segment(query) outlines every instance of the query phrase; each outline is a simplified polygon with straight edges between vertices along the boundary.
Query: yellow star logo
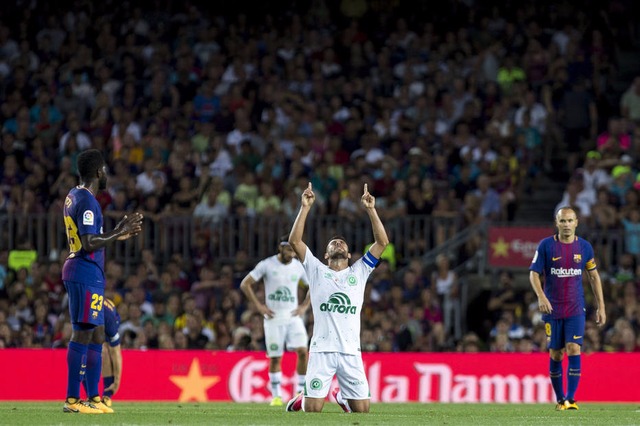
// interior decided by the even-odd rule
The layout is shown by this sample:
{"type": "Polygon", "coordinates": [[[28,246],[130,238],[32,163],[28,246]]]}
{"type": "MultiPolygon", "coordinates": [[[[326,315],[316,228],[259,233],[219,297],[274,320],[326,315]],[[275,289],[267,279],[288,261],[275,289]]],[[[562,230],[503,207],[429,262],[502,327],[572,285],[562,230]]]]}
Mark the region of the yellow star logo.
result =
{"type": "Polygon", "coordinates": [[[219,376],[203,376],[200,368],[200,364],[198,358],[195,358],[192,362],[187,376],[170,375],[169,378],[173,383],[181,389],[181,393],[179,397],[179,402],[186,402],[192,400],[200,402],[204,402],[208,400],[207,395],[207,390],[221,380],[219,376]]]}
{"type": "Polygon", "coordinates": [[[508,255],[509,244],[501,237],[499,237],[497,241],[491,244],[492,250],[493,248],[493,253],[495,257],[507,257],[508,255]]]}

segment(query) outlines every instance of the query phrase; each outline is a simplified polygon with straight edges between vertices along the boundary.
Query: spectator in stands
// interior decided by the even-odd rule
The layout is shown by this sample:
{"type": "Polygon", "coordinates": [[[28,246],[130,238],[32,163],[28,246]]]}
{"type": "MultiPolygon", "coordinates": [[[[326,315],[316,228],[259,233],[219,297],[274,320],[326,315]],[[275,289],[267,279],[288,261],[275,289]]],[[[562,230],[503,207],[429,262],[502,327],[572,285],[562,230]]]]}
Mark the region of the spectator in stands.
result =
{"type": "MultiPolygon", "coordinates": [[[[296,32],[296,37],[274,34],[267,46],[259,40],[261,20],[237,24],[214,5],[186,13],[191,21],[166,20],[164,28],[155,28],[145,7],[117,10],[120,24],[100,23],[112,11],[97,2],[88,12],[74,13],[75,26],[61,26],[61,21],[36,8],[0,33],[10,30],[3,47],[14,60],[0,63],[0,75],[6,76],[0,93],[0,124],[3,131],[0,214],[10,213],[34,194],[47,211],[54,211],[65,201],[58,188],[75,185],[76,171],[72,157],[84,148],[83,137],[58,162],[59,142],[78,119],[79,131],[91,137],[90,144],[108,154],[112,172],[110,195],[100,201],[123,211],[144,203],[149,230],[165,230],[161,212],[186,178],[207,198],[206,187],[209,175],[220,188],[216,202],[231,207],[232,194],[248,172],[256,184],[273,179],[274,195],[293,218],[300,200],[292,188],[320,171],[333,179],[322,213],[337,214],[341,195],[351,179],[364,171],[385,190],[397,189],[379,200],[388,199],[397,217],[404,203],[408,214],[463,211],[465,227],[484,220],[478,202],[487,201],[476,192],[476,180],[482,170],[499,193],[513,180],[509,161],[474,162],[459,149],[476,150],[473,139],[490,140],[484,152],[494,152],[499,160],[502,156],[503,142],[512,147],[515,132],[520,138],[513,153],[520,166],[531,161],[522,151],[529,145],[541,154],[536,133],[527,130],[546,125],[543,135],[544,154],[532,161],[553,173],[551,153],[562,154],[560,124],[569,129],[569,140],[577,129],[583,142],[575,149],[575,167],[584,151],[598,149],[592,132],[592,103],[597,109],[601,127],[611,113],[605,94],[615,96],[611,70],[615,66],[615,51],[603,35],[610,31],[606,24],[593,22],[587,33],[582,27],[566,25],[565,19],[520,27],[517,21],[548,13],[548,6],[538,3],[491,16],[487,28],[480,28],[472,39],[464,24],[446,11],[437,16],[452,30],[440,36],[436,25],[415,26],[423,20],[419,9],[414,16],[402,20],[388,19],[391,14],[401,14],[394,6],[375,12],[380,21],[371,32],[371,15],[350,12],[348,16],[363,16],[359,23],[339,20],[323,3],[300,9],[300,20],[280,22],[283,34],[294,34],[294,24],[311,20],[318,28],[296,32]],[[248,133],[254,152],[235,161],[244,164],[235,168],[226,140],[243,141],[248,133]],[[136,177],[152,158],[154,174],[145,188],[136,188],[136,177]],[[536,122],[539,114],[532,114],[530,126],[524,125],[526,111],[547,111],[547,122],[536,122]],[[578,94],[569,88],[576,81],[585,80],[594,86],[578,94]],[[97,22],[93,44],[83,43],[89,25],[97,22]],[[439,193],[450,189],[450,177],[456,175],[454,199],[439,193]],[[349,155],[364,145],[364,155],[349,165],[349,155]],[[30,111],[45,103],[45,112],[30,121],[30,111]],[[191,34],[170,45],[166,37],[171,34],[191,34]],[[327,42],[340,30],[339,44],[327,50],[327,42]],[[201,126],[214,129],[201,132],[194,147],[191,142],[201,126]],[[541,82],[540,108],[534,100],[541,82]],[[390,46],[381,46],[376,40],[387,37],[390,46]]],[[[629,217],[634,207],[632,191],[624,185],[612,184],[617,198],[612,210],[598,204],[592,208],[593,221],[583,225],[609,227],[618,224],[617,217],[629,217]],[[607,226],[604,217],[614,218],[607,226]]],[[[199,266],[157,262],[158,274],[165,294],[184,293],[193,283],[199,266]]],[[[56,258],[65,258],[66,252],[37,253],[46,265],[49,307],[54,316],[61,312],[56,258]]],[[[173,336],[160,330],[156,334],[147,323],[135,337],[129,332],[128,343],[186,348],[189,340],[180,332],[173,343],[173,336]]],[[[607,180],[596,177],[599,169],[629,166],[632,185],[638,153],[630,151],[632,163],[621,164],[619,156],[602,158],[592,176],[590,160],[585,161],[583,176],[586,188],[597,188],[607,180]]],[[[638,134],[637,80],[620,99],[620,115],[627,121],[622,132],[638,134]]],[[[374,317],[372,330],[379,350],[392,350],[393,327],[374,317]]],[[[423,228],[412,233],[402,245],[421,254],[433,248],[433,241],[424,238],[423,228]]],[[[435,327],[413,345],[440,349],[450,346],[426,343],[450,338],[435,327]]],[[[157,251],[158,262],[170,247],[164,238],[147,237],[142,242],[157,251]]],[[[140,279],[146,282],[145,271],[135,264],[143,262],[141,252],[135,252],[126,274],[141,273],[140,279]]],[[[38,344],[21,325],[7,344],[19,347],[22,338],[38,344]]],[[[479,252],[483,246],[482,233],[467,242],[466,256],[479,252]]],[[[60,230],[54,225],[44,246],[60,249],[60,230]]],[[[233,303],[224,308],[231,326],[240,320],[233,303]]],[[[238,249],[238,269],[244,269],[252,252],[238,249]]],[[[216,346],[226,348],[230,343],[232,326],[221,334],[216,346]]],[[[55,346],[66,346],[63,326],[55,329],[55,346]]],[[[166,299],[168,316],[178,316],[174,297],[166,299]]],[[[122,279],[107,278],[114,293],[123,291],[122,279]]],[[[397,257],[398,271],[413,261],[410,257],[397,257]]],[[[0,227],[1,241],[12,241],[7,227],[0,227]]],[[[613,269],[625,257],[608,254],[613,269]]],[[[180,14],[183,4],[172,5],[165,13],[180,14]]],[[[212,314],[220,316],[220,303],[211,303],[212,314]]],[[[235,223],[231,215],[224,218],[231,232],[235,223]]],[[[9,288],[15,279],[12,272],[4,277],[9,288]]],[[[0,312],[7,310],[0,287],[0,312]]],[[[544,341],[534,336],[534,344],[544,350],[544,341]]],[[[464,8],[469,13],[484,13],[478,7],[464,8]]],[[[519,196],[519,182],[512,182],[512,190],[519,196]]],[[[212,244],[224,237],[207,235],[212,244]]],[[[380,300],[386,300],[387,289],[379,293],[380,300]]],[[[39,302],[28,300],[34,311],[39,302]]],[[[625,35],[626,25],[615,29],[625,35]]],[[[509,219],[503,211],[496,219],[509,219]]]]}
{"type": "Polygon", "coordinates": [[[640,76],[636,76],[630,86],[623,94],[620,101],[620,110],[623,117],[631,121],[637,126],[640,124],[640,76]]]}
{"type": "Polygon", "coordinates": [[[228,214],[228,205],[223,201],[221,192],[222,188],[221,184],[217,184],[215,185],[212,183],[209,188],[208,192],[202,198],[193,211],[193,215],[197,220],[197,225],[206,225],[211,223],[215,224],[222,218],[228,214]]]}
{"type": "Polygon", "coordinates": [[[558,112],[565,134],[565,138],[567,145],[568,156],[567,161],[567,170],[572,171],[577,167],[579,158],[585,149],[585,144],[587,140],[595,138],[597,134],[598,113],[596,105],[592,95],[586,86],[586,82],[583,78],[575,81],[571,87],[566,90],[562,98],[562,103],[558,112]]]}
{"type": "Polygon", "coordinates": [[[480,205],[479,214],[484,220],[496,221],[501,219],[502,211],[500,197],[497,191],[491,186],[490,177],[485,174],[481,174],[477,180],[477,189],[472,193],[479,199],[480,205]]]}
{"type": "Polygon", "coordinates": [[[605,156],[610,157],[619,158],[624,153],[628,151],[631,147],[631,136],[627,133],[624,120],[616,117],[611,117],[608,121],[608,125],[607,130],[599,134],[597,138],[597,150],[605,156]]]}
{"type": "Polygon", "coordinates": [[[492,292],[487,305],[487,309],[491,314],[493,324],[500,318],[505,311],[512,311],[521,310],[524,300],[523,291],[516,289],[514,283],[514,275],[509,271],[503,270],[498,275],[498,285],[492,292]]]}
{"type": "Polygon", "coordinates": [[[443,311],[445,333],[451,333],[457,340],[462,336],[460,290],[457,273],[450,269],[450,262],[449,257],[445,254],[439,254],[436,258],[436,270],[432,273],[431,282],[435,287],[438,298],[443,311]]]}

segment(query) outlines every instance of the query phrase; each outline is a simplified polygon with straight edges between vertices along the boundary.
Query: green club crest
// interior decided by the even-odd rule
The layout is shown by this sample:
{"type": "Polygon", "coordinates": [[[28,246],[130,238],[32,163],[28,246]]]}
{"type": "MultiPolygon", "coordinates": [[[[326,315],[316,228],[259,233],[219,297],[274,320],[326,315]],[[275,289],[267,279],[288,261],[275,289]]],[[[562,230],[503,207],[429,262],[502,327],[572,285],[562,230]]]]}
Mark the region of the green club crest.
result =
{"type": "Polygon", "coordinates": [[[269,347],[270,349],[270,350],[274,351],[278,350],[278,344],[274,343],[272,343],[272,345],[271,343],[269,347]]]}
{"type": "Polygon", "coordinates": [[[319,390],[322,386],[322,383],[320,379],[315,378],[313,379],[312,379],[310,383],[311,389],[315,390],[319,390]]]}
{"type": "Polygon", "coordinates": [[[351,286],[355,286],[357,284],[357,280],[355,276],[353,275],[349,275],[347,279],[348,284],[351,286]]]}

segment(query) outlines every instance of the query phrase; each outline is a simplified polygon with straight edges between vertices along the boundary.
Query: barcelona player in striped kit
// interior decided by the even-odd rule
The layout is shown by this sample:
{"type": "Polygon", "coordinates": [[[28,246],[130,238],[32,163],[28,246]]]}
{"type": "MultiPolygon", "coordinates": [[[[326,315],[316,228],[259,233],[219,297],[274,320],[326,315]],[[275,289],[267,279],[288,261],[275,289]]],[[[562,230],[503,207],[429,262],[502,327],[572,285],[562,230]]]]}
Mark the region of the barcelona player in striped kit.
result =
{"type": "Polygon", "coordinates": [[[543,318],[549,343],[550,361],[550,377],[557,401],[556,410],[578,409],[575,399],[575,395],[581,375],[581,361],[580,352],[585,329],[585,303],[582,274],[585,269],[595,298],[596,308],[595,318],[597,326],[602,326],[607,322],[601,281],[596,266],[593,249],[590,243],[576,235],[578,220],[575,210],[570,207],[562,207],[556,212],[555,223],[558,233],[541,241],[534,256],[530,269],[530,282],[538,298],[539,309],[543,314],[543,318]],[[567,381],[567,392],[564,391],[562,362],[565,351],[568,356],[567,381]],[[544,287],[541,279],[544,275],[544,287]]]}
{"type": "Polygon", "coordinates": [[[62,278],[68,294],[70,318],[73,326],[73,332],[68,346],[67,359],[68,372],[67,397],[63,408],[63,412],[92,414],[113,413],[112,409],[108,407],[100,400],[98,388],[102,365],[102,345],[105,336],[103,307],[104,301],[104,254],[106,245],[115,241],[127,239],[140,233],[142,229],[142,215],[138,213],[127,215],[109,233],[103,233],[103,218],[101,208],[96,198],[97,192],[106,188],[107,172],[105,161],[100,151],[93,149],[82,151],[77,160],[77,166],[81,184],[71,189],[66,198],[63,210],[64,221],[69,247],[69,255],[65,261],[62,272],[62,278]],[[80,401],[80,385],[86,376],[89,401],[80,401]]]}

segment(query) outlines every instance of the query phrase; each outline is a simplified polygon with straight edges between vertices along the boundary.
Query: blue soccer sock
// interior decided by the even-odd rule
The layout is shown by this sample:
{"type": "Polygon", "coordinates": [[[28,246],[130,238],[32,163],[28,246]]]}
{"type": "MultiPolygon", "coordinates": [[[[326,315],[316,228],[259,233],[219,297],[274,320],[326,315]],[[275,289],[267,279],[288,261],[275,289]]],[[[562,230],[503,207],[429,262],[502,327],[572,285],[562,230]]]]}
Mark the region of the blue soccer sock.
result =
{"type": "Polygon", "coordinates": [[[102,345],[93,343],[88,345],[87,358],[86,378],[87,382],[87,393],[89,398],[99,396],[99,385],[102,367],[102,345]]]}
{"type": "Polygon", "coordinates": [[[567,399],[571,400],[575,400],[575,395],[579,382],[581,374],[581,355],[573,355],[568,357],[568,372],[567,399]]]}
{"type": "Polygon", "coordinates": [[[559,401],[564,400],[565,398],[563,387],[563,380],[562,361],[556,361],[550,357],[549,373],[552,386],[556,395],[556,400],[559,401]]]}
{"type": "Polygon", "coordinates": [[[68,346],[67,357],[68,375],[67,394],[67,398],[73,398],[80,399],[80,389],[81,383],[85,375],[85,371],[86,367],[88,346],[74,341],[71,341],[68,346]]]}
{"type": "MultiPolygon", "coordinates": [[[[103,377],[103,385],[104,389],[107,389],[110,385],[114,383],[114,376],[107,376],[103,377]]],[[[109,390],[110,391],[105,391],[103,392],[103,396],[112,397],[113,395],[113,391],[109,390]]]]}

